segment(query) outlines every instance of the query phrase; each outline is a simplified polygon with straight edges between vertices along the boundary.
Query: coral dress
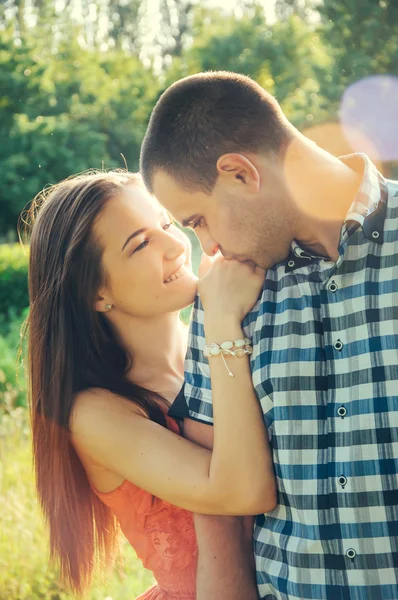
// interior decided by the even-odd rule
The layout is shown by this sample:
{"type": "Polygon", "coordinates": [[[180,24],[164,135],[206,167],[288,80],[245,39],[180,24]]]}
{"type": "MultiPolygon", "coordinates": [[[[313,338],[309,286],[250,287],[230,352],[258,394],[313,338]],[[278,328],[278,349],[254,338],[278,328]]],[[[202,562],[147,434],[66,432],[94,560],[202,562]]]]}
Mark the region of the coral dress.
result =
{"type": "MultiPolygon", "coordinates": [[[[122,531],[135,550],[145,568],[152,571],[157,583],[137,598],[141,600],[192,600],[196,598],[195,585],[196,581],[197,547],[192,513],[174,506],[155,497],[126,480],[119,487],[107,494],[93,490],[103,502],[112,509],[120,523],[122,531]]],[[[168,428],[177,433],[181,431],[174,420],[166,416],[168,428]]]]}

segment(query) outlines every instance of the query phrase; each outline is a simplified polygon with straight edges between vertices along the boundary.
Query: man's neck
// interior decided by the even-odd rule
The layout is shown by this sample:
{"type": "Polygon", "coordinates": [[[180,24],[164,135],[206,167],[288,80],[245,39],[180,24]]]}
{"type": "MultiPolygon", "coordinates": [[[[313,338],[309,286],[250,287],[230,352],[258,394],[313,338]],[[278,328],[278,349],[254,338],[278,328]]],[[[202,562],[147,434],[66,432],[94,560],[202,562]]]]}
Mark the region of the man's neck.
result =
{"type": "Polygon", "coordinates": [[[338,257],[338,250],[341,228],[361,183],[362,175],[355,172],[338,159],[313,144],[304,140],[298,139],[287,152],[285,166],[286,181],[289,193],[298,215],[295,239],[301,244],[314,253],[324,256],[336,261],[338,257]]]}

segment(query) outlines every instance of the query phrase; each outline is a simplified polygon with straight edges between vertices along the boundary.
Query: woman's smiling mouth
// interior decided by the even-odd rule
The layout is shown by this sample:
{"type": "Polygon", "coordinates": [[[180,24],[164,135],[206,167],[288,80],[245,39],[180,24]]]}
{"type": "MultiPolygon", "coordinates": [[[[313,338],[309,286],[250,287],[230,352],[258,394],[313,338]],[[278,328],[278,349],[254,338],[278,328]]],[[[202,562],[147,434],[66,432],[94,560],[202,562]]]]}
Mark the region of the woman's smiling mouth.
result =
{"type": "Polygon", "coordinates": [[[164,282],[165,284],[170,283],[178,279],[184,274],[185,268],[185,262],[179,269],[170,275],[164,282]]]}

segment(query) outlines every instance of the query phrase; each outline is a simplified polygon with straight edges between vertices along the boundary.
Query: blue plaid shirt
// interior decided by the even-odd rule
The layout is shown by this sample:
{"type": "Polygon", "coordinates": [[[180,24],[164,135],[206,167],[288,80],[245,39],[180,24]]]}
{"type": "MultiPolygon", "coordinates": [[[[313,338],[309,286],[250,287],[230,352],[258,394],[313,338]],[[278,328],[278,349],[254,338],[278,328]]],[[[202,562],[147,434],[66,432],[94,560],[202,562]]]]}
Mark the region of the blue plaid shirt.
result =
{"type": "MultiPolygon", "coordinates": [[[[386,181],[365,155],[352,155],[341,159],[352,168],[363,173],[363,181],[342,228],[337,262],[311,255],[294,242],[287,260],[268,270],[260,299],[242,323],[245,334],[253,340],[254,351],[250,359],[253,383],[262,408],[273,454],[279,502],[273,511],[255,518],[254,545],[259,595],[264,600],[398,600],[398,182],[386,181]]],[[[212,424],[212,398],[208,363],[202,353],[205,342],[202,307],[198,298],[193,311],[185,370],[185,403],[172,407],[170,414],[212,424]]]]}

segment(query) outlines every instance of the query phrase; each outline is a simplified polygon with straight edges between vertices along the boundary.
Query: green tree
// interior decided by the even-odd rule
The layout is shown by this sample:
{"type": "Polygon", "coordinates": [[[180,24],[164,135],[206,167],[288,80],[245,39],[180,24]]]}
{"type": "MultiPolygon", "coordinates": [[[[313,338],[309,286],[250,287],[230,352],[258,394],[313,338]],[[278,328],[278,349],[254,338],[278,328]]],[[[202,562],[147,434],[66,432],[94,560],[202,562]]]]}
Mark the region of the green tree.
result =
{"type": "Polygon", "coordinates": [[[141,48],[142,43],[141,39],[142,33],[141,23],[142,9],[143,4],[141,0],[108,0],[108,5],[107,10],[109,22],[108,37],[113,40],[118,49],[124,49],[133,54],[138,55],[141,48]]]}
{"type": "Polygon", "coordinates": [[[160,40],[161,52],[163,57],[182,56],[192,31],[193,15],[194,8],[196,4],[195,0],[160,0],[161,27],[160,40]]]}
{"type": "Polygon", "coordinates": [[[153,77],[137,58],[118,51],[112,51],[105,55],[94,49],[82,49],[78,41],[78,30],[74,35],[57,41],[57,53],[26,39],[16,46],[11,32],[0,32],[0,58],[4,63],[1,73],[1,82],[6,92],[0,106],[0,131],[5,141],[0,148],[0,175],[2,179],[0,231],[14,230],[18,215],[23,208],[43,186],[89,168],[124,166],[123,154],[131,170],[138,168],[139,149],[152,104],[157,92],[153,77]]]}
{"type": "Polygon", "coordinates": [[[252,77],[277,98],[293,123],[299,126],[308,122],[307,116],[313,121],[324,120],[328,101],[321,95],[319,79],[324,77],[331,64],[331,59],[318,34],[314,25],[309,24],[294,16],[270,25],[266,21],[263,9],[256,2],[245,7],[240,17],[225,14],[222,10],[201,8],[196,11],[193,27],[193,42],[180,59],[174,61],[167,74],[165,82],[166,86],[179,77],[200,71],[211,70],[227,70],[242,73],[252,77]]]}
{"type": "Polygon", "coordinates": [[[355,0],[326,0],[318,7],[322,19],[320,33],[329,47],[335,64],[331,72],[332,84],[327,86],[327,96],[336,104],[349,84],[366,76],[377,73],[398,74],[398,3],[394,0],[363,0],[359,2],[355,0]]]}
{"type": "Polygon", "coordinates": [[[312,0],[275,0],[275,13],[278,20],[284,20],[294,15],[304,20],[309,20],[314,13],[314,8],[312,0]]]}

